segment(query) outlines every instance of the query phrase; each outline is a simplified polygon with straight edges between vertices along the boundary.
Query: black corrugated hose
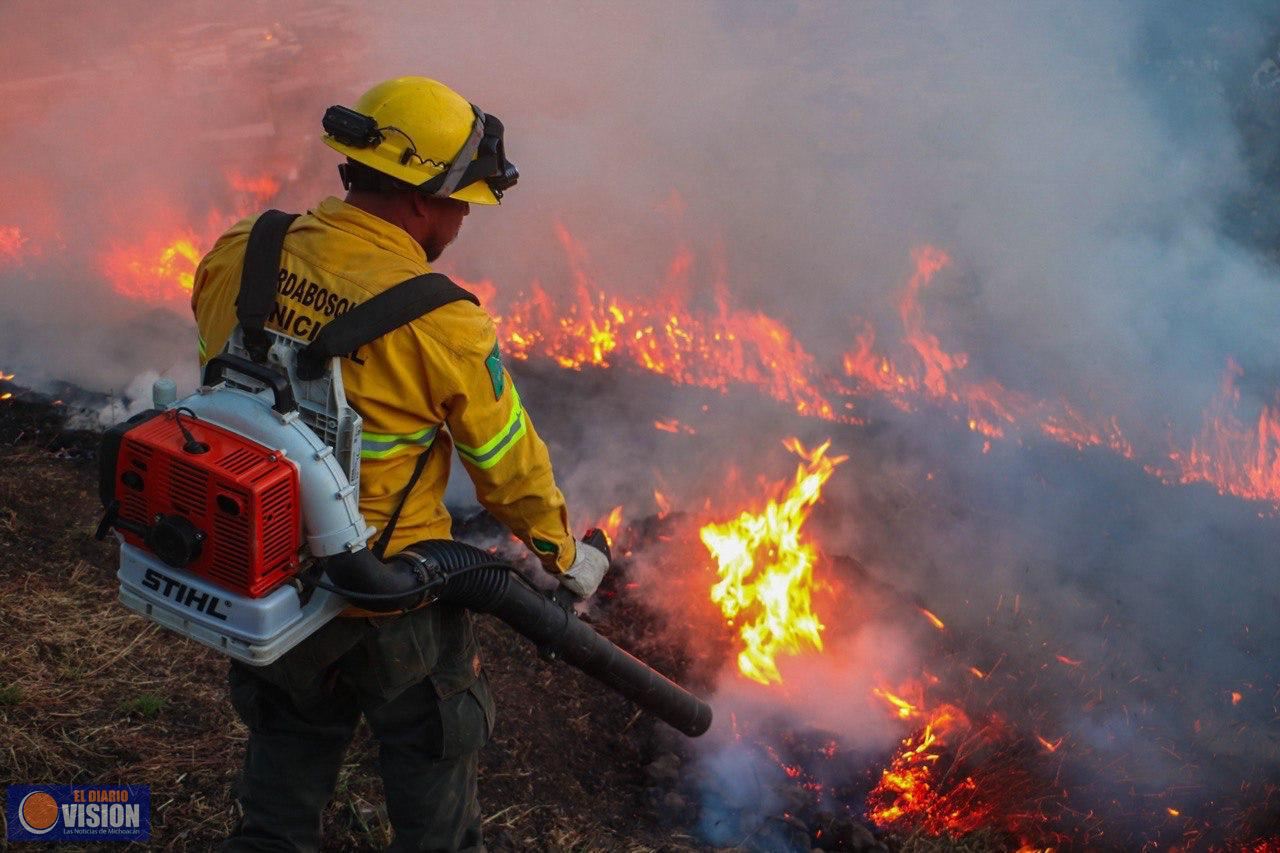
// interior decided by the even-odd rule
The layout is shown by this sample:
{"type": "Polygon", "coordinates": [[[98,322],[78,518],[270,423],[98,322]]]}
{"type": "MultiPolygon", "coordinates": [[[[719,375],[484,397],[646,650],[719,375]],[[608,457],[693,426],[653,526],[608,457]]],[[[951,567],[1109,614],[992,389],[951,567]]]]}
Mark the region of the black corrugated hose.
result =
{"type": "Polygon", "coordinates": [[[712,713],[709,705],[606,639],[577,617],[570,605],[536,590],[507,565],[477,547],[449,540],[423,540],[382,563],[367,550],[327,558],[324,571],[336,584],[315,583],[340,593],[357,606],[380,613],[412,608],[425,598],[494,615],[534,643],[544,655],[561,658],[689,736],[696,737],[709,729],[712,713]]]}

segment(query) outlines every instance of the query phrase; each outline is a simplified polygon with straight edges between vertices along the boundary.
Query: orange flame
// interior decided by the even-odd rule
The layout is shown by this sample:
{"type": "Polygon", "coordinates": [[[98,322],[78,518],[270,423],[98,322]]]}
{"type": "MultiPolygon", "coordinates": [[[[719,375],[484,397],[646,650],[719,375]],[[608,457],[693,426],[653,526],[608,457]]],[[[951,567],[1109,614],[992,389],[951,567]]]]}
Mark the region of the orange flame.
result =
{"type": "MultiPolygon", "coordinates": [[[[520,360],[536,355],[549,358],[565,369],[579,370],[586,366],[605,368],[627,362],[676,383],[724,391],[736,383],[755,387],[803,415],[852,423],[854,418],[837,410],[834,400],[838,390],[818,369],[815,358],[798,342],[784,324],[765,315],[729,307],[725,294],[718,297],[714,313],[697,310],[688,304],[671,280],[658,288],[659,296],[649,300],[628,300],[608,296],[595,285],[586,268],[588,254],[564,226],[556,224],[556,235],[569,260],[574,284],[572,299],[557,301],[535,281],[527,293],[519,294],[496,313],[503,350],[520,360]]],[[[691,260],[683,252],[672,265],[668,278],[683,276],[691,260]]],[[[488,281],[469,285],[487,303],[497,291],[488,281]]]]}
{"type": "Polygon", "coordinates": [[[655,421],[654,424],[655,429],[674,434],[678,434],[682,433],[690,435],[694,435],[698,432],[696,429],[683,423],[676,419],[669,419],[664,421],[655,421]]]}
{"type": "Polygon", "coordinates": [[[945,252],[930,246],[914,249],[912,254],[916,267],[916,272],[909,280],[899,307],[905,335],[904,341],[914,349],[924,368],[923,387],[933,397],[943,397],[949,394],[946,378],[948,374],[967,365],[968,357],[965,353],[949,353],[942,349],[938,338],[924,329],[923,313],[919,305],[919,294],[922,288],[931,282],[936,274],[952,262],[945,252]]]}
{"type": "Polygon", "coordinates": [[[234,190],[250,195],[255,202],[264,202],[275,196],[279,192],[281,184],[271,175],[245,176],[233,171],[227,174],[228,183],[234,190]]]}
{"type": "Polygon", "coordinates": [[[940,760],[945,735],[960,726],[969,727],[969,720],[962,710],[952,705],[942,705],[932,713],[921,731],[905,738],[889,767],[884,770],[877,785],[868,798],[868,817],[878,825],[894,824],[908,818],[924,818],[929,832],[939,834],[957,829],[951,818],[963,824],[967,816],[962,814],[948,815],[945,808],[938,808],[943,801],[932,780],[933,765],[940,760]]]}
{"type": "Polygon", "coordinates": [[[16,226],[0,226],[0,264],[14,264],[21,263],[24,257],[28,240],[23,234],[20,228],[16,226]]]}
{"type": "Polygon", "coordinates": [[[1056,740],[1052,741],[1038,734],[1035,736],[1038,743],[1049,753],[1055,753],[1062,745],[1064,738],[1060,737],[1056,740]]]}
{"type": "Polygon", "coordinates": [[[188,299],[193,286],[195,272],[203,253],[197,246],[198,239],[191,231],[184,231],[175,236],[154,234],[138,245],[112,247],[102,259],[103,271],[117,292],[129,297],[152,302],[188,299]]]}
{"type": "Polygon", "coordinates": [[[1224,494],[1231,494],[1242,498],[1280,503],[1280,397],[1274,406],[1263,406],[1254,425],[1249,427],[1239,418],[1240,393],[1236,383],[1244,371],[1234,360],[1229,360],[1217,394],[1204,414],[1202,430],[1185,454],[1174,451],[1170,456],[1180,469],[1178,478],[1181,483],[1208,482],[1224,494]]]}
{"type": "Polygon", "coordinates": [[[193,289],[195,271],[204,252],[227,227],[250,213],[280,190],[279,181],[267,175],[250,178],[231,171],[226,177],[230,188],[241,195],[232,213],[226,213],[217,209],[208,211],[203,229],[179,224],[170,229],[153,231],[136,243],[111,245],[99,260],[101,270],[116,291],[124,296],[149,302],[187,302],[193,289]]]}
{"type": "Polygon", "coordinates": [[[913,396],[949,405],[957,404],[964,409],[963,421],[969,429],[989,440],[983,446],[984,454],[990,450],[989,439],[1005,439],[1014,430],[1037,430],[1044,436],[1080,449],[1102,445],[1127,458],[1133,458],[1135,452],[1114,418],[1088,419],[1064,401],[1043,401],[1009,390],[996,380],[967,380],[960,378],[969,361],[967,353],[946,351],[937,336],[926,329],[920,294],[952,260],[943,250],[924,245],[912,251],[915,269],[908,281],[899,305],[904,341],[914,353],[915,370],[906,370],[875,349],[876,330],[866,322],[855,340],[855,348],[843,355],[844,373],[856,382],[850,393],[876,393],[885,395],[900,409],[911,411],[913,396]]]}
{"type": "Polygon", "coordinates": [[[826,457],[830,440],[809,452],[794,437],[783,444],[802,459],[791,486],[780,499],[770,499],[759,512],[744,511],[733,520],[701,527],[700,538],[717,562],[720,580],[711,588],[711,597],[729,620],[741,619],[738,635],[744,645],[737,659],[742,675],[764,684],[782,681],[775,659],[780,652],[796,653],[805,649],[822,650],[822,624],[811,608],[811,591],[816,554],[814,546],[802,538],[801,529],[834,469],[848,457],[826,457]]]}
{"type": "Polygon", "coordinates": [[[874,695],[885,700],[895,711],[898,717],[902,719],[909,719],[920,714],[917,705],[883,688],[877,687],[871,691],[874,695]]]}
{"type": "Polygon", "coordinates": [[[614,507],[607,515],[607,516],[593,525],[595,527],[605,532],[611,545],[616,541],[622,525],[623,511],[623,507],[620,505],[614,507]]]}
{"type": "MultiPolygon", "coordinates": [[[[958,706],[944,703],[925,713],[922,699],[897,706],[900,719],[922,719],[923,725],[901,741],[894,756],[867,797],[867,816],[875,824],[911,833],[958,838],[979,829],[992,828],[1028,839],[1043,833],[1044,817],[1038,807],[1047,791],[1022,768],[1015,758],[1018,735],[994,714],[979,725],[958,706]]],[[[1050,754],[1060,747],[1063,740],[1053,741],[1037,736],[1040,746],[1050,754]]],[[[893,696],[878,688],[872,691],[883,698],[893,696]]],[[[923,691],[918,685],[908,688],[917,694],[923,691]]]]}
{"type": "MultiPolygon", "coordinates": [[[[546,357],[567,370],[630,364],[676,383],[724,391],[734,386],[752,386],[802,415],[845,423],[861,422],[852,413],[855,398],[874,394],[909,412],[919,400],[941,405],[983,438],[982,452],[990,452],[992,440],[1016,440],[1031,432],[1079,449],[1102,447],[1131,460],[1137,453],[1115,417],[1084,413],[1064,400],[1041,399],[1006,388],[994,379],[968,376],[969,358],[965,352],[949,350],[926,324],[922,295],[953,262],[944,250],[925,244],[911,251],[913,267],[897,306],[906,358],[902,364],[878,348],[876,328],[864,322],[852,349],[843,355],[844,378],[833,377],[779,319],[731,305],[724,285],[714,288],[713,307],[693,305],[685,296],[694,259],[689,250],[680,247],[649,298],[629,299],[608,296],[588,272],[588,252],[562,224],[554,230],[569,262],[573,283],[569,298],[554,298],[536,281],[494,310],[503,348],[515,358],[546,357]]],[[[1172,473],[1155,464],[1143,465],[1146,472],[1170,482],[1209,482],[1224,494],[1280,504],[1280,397],[1247,425],[1237,414],[1239,365],[1230,362],[1220,392],[1206,412],[1203,429],[1187,449],[1167,454],[1175,464],[1172,473]]],[[[269,175],[249,176],[228,172],[228,188],[239,195],[234,214],[210,211],[202,228],[179,224],[167,231],[148,235],[137,244],[112,246],[101,258],[102,269],[117,291],[129,297],[157,302],[186,300],[199,254],[228,224],[280,192],[280,182],[269,175]]],[[[32,250],[17,226],[0,226],[0,263],[18,261],[32,250]]],[[[488,305],[499,290],[488,281],[464,283],[488,305]]],[[[674,420],[655,421],[655,429],[693,434],[697,431],[674,420]]]]}
{"type": "Polygon", "coordinates": [[[939,630],[945,630],[945,623],[931,611],[922,607],[918,609],[934,627],[939,630]]]}

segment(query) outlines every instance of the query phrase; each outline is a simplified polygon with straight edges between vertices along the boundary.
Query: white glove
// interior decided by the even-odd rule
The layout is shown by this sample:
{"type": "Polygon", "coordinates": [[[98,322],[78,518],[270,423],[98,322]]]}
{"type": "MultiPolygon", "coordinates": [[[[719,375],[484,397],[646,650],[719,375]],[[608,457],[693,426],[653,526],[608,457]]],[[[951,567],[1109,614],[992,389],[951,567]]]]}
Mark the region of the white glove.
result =
{"type": "Polygon", "coordinates": [[[581,541],[577,541],[575,559],[570,568],[560,576],[560,583],[567,589],[580,599],[585,599],[594,594],[610,566],[609,557],[596,547],[581,541]]]}

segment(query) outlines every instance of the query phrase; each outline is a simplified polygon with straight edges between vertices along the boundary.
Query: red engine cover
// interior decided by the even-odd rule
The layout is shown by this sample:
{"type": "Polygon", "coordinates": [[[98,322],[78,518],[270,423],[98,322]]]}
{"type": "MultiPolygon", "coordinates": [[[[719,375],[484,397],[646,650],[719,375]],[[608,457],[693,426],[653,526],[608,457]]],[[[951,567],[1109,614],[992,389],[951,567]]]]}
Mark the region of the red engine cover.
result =
{"type": "MultiPolygon", "coordinates": [[[[268,448],[204,421],[182,416],[182,425],[199,441],[209,445],[208,453],[190,454],[182,449],[186,441],[171,411],[141,423],[123,434],[115,471],[115,492],[121,520],[150,528],[157,515],[181,515],[205,535],[198,558],[183,568],[231,590],[252,597],[262,597],[298,571],[302,537],[298,476],[293,465],[268,448]]],[[[147,549],[146,543],[136,533],[121,531],[129,543],[147,549]]]]}

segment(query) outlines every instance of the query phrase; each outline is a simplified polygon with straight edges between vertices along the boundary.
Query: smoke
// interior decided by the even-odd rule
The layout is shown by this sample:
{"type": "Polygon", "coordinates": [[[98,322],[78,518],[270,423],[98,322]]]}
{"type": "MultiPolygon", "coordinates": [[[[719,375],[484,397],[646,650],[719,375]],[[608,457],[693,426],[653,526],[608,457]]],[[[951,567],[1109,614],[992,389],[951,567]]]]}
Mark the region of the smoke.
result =
{"type": "MultiPolygon", "coordinates": [[[[736,302],[787,319],[811,351],[832,355],[848,347],[858,316],[892,328],[894,290],[908,272],[910,248],[926,241],[947,248],[958,270],[929,297],[930,325],[973,357],[973,373],[1041,394],[1047,391],[1144,423],[1185,422],[1207,402],[1228,354],[1268,380],[1276,374],[1277,310],[1271,270],[1253,252],[1221,232],[1224,206],[1249,188],[1250,171],[1232,105],[1249,102],[1251,80],[1271,30],[1246,4],[1202,20],[1151,5],[1030,6],[1014,16],[1001,6],[930,4],[907,9],[758,4],[703,4],[679,13],[648,6],[435,7],[415,18],[332,4],[203,3],[158,13],[131,3],[86,9],[17,2],[1,10],[12,47],[3,89],[14,106],[0,133],[13,185],[0,215],[74,259],[57,287],[32,288],[11,270],[0,274],[6,314],[49,323],[57,338],[69,336],[68,310],[51,291],[83,286],[85,298],[121,311],[96,262],[101,250],[163,222],[203,217],[209,207],[227,207],[226,171],[263,172],[286,179],[280,204],[301,208],[334,189],[331,154],[316,143],[317,116],[328,101],[352,100],[370,81],[405,72],[434,73],[504,119],[523,178],[502,209],[478,211],[447,259],[449,269],[511,288],[567,280],[565,256],[550,232],[556,220],[582,236],[601,282],[619,294],[650,288],[678,246],[694,251],[699,285],[724,275],[736,302]]],[[[25,340],[0,350],[51,379],[65,367],[25,340]]],[[[106,324],[138,325],[126,312],[106,324]]],[[[146,366],[124,358],[120,374],[146,366]]]]}
{"type": "MultiPolygon", "coordinates": [[[[101,272],[102,253],[164,225],[205,228],[210,208],[235,218],[227,172],[270,173],[284,183],[275,205],[298,210],[337,190],[332,153],[318,143],[319,116],[329,103],[350,103],[370,82],[407,72],[439,77],[503,120],[522,178],[500,209],[475,209],[442,268],[511,291],[535,281],[564,293],[573,271],[553,227],[561,222],[586,248],[578,262],[611,294],[648,294],[678,251],[690,252],[689,298],[711,306],[713,284],[723,284],[734,304],[780,317],[832,372],[865,320],[896,331],[896,299],[917,245],[941,246],[955,261],[923,297],[929,327],[952,349],[970,353],[969,375],[1117,418],[1153,448],[1196,425],[1229,356],[1244,366],[1243,412],[1270,402],[1280,381],[1280,294],[1273,261],[1280,214],[1268,181],[1277,174],[1272,66],[1280,15],[1260,2],[1173,10],[1161,3],[994,4],[434,4],[403,11],[332,3],[81,4],[17,2],[0,7],[7,51],[0,136],[10,186],[0,202],[0,226],[17,225],[41,252],[0,268],[0,367],[31,383],[68,379],[94,391],[124,389],[145,371],[194,356],[194,330],[184,303],[145,306],[115,294],[101,272]]],[[[1266,571],[1275,522],[1200,490],[1169,490],[1114,457],[997,443],[987,455],[945,418],[870,408],[871,427],[838,431],[838,450],[854,456],[834,477],[813,534],[829,554],[856,557],[872,580],[850,583],[850,595],[891,588],[904,616],[841,625],[824,658],[786,670],[791,682],[831,696],[824,708],[742,692],[727,678],[716,710],[760,721],[780,711],[864,749],[887,748],[896,730],[869,696],[870,673],[903,678],[932,661],[928,630],[908,602],[923,601],[947,618],[946,657],[1009,676],[1001,691],[1035,694],[1023,720],[1124,765],[1130,792],[1154,798],[1195,761],[1194,800],[1208,803],[1277,764],[1230,734],[1230,721],[1263,725],[1277,635],[1266,571]],[[1059,651],[1084,665],[1044,671],[1032,688],[1023,677],[1059,651]],[[1179,763],[1160,747],[1173,740],[1188,757],[1179,763]]],[[[655,486],[693,512],[790,470],[777,442],[787,432],[821,441],[830,430],[794,420],[752,393],[705,394],[644,377],[560,376],[517,368],[524,396],[551,449],[578,522],[595,519],[619,502],[635,517],[650,512],[655,486]],[[662,417],[699,424],[693,439],[653,431],[662,417]]],[[[710,759],[739,777],[735,756],[710,759]]]]}

